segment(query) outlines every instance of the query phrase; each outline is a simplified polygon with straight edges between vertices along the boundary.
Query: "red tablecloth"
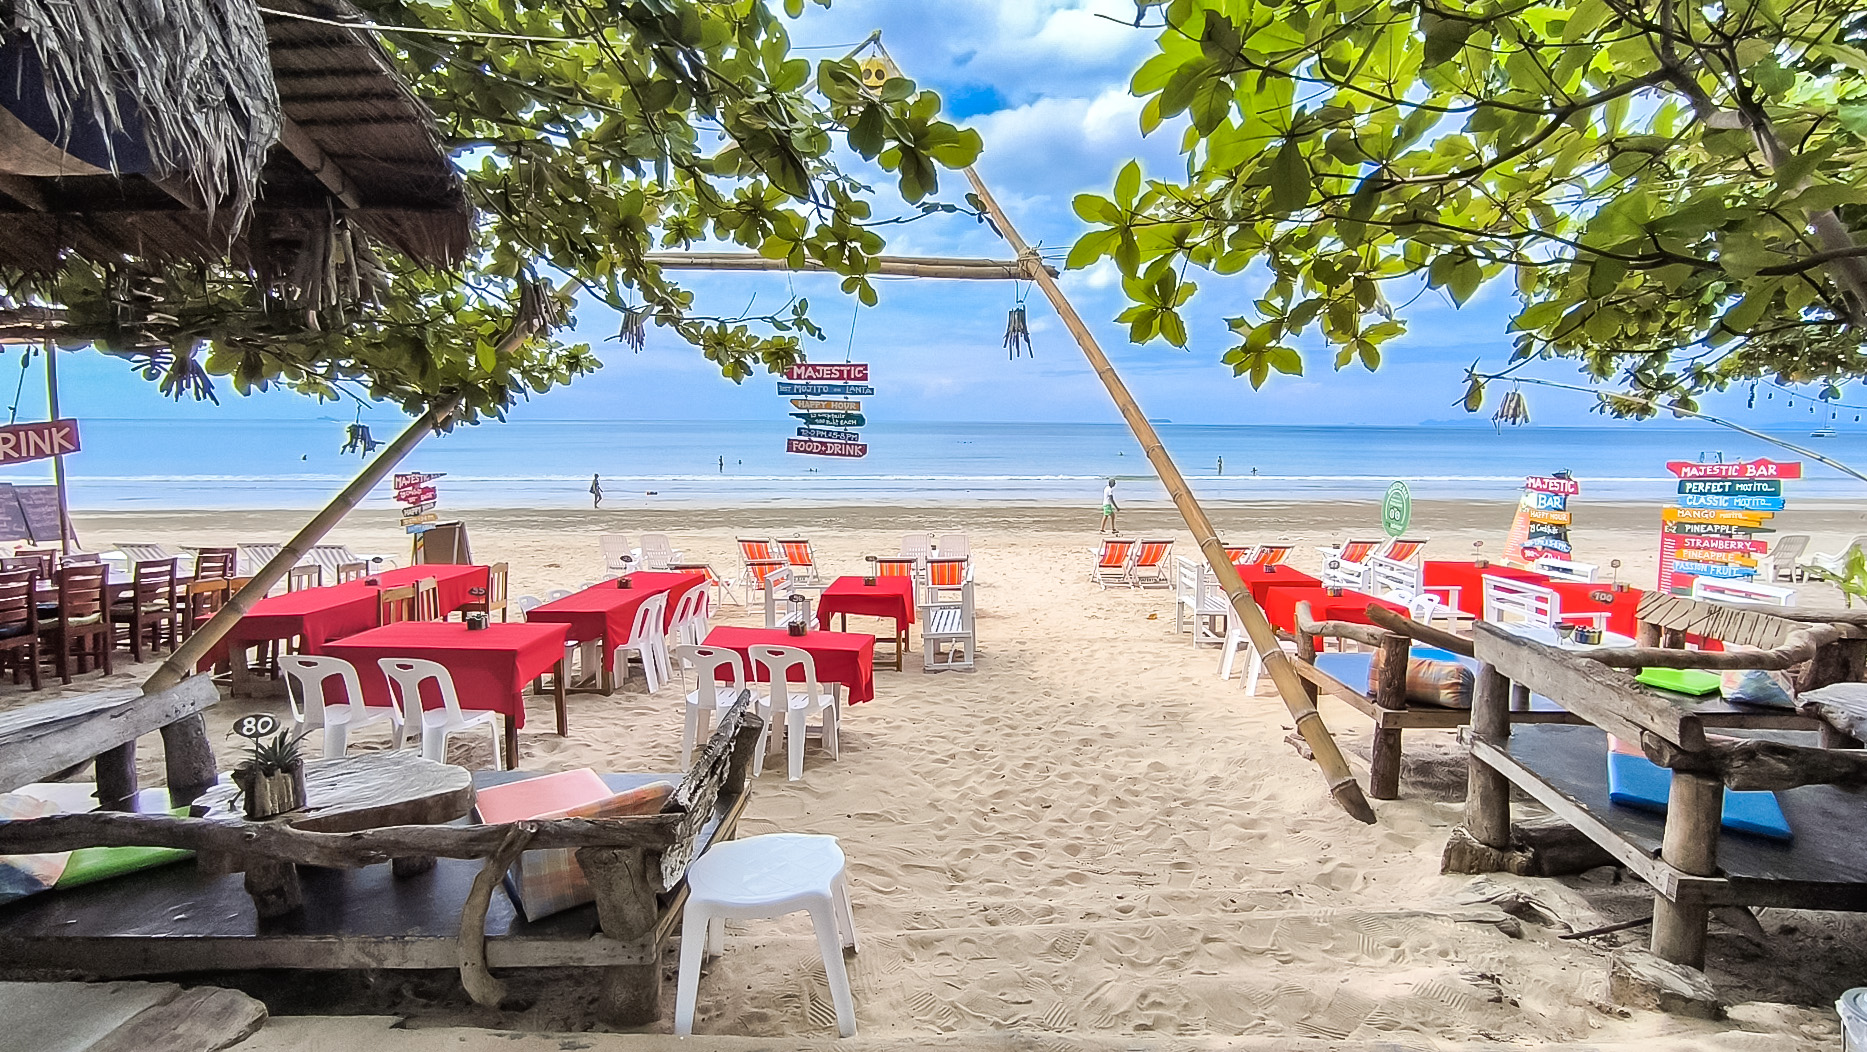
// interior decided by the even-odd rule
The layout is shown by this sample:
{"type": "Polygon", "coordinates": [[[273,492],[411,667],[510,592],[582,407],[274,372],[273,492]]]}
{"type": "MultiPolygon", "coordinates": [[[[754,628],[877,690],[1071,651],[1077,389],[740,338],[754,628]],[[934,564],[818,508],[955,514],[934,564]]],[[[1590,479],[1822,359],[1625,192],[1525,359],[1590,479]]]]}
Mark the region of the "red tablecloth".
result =
{"type": "MultiPolygon", "coordinates": [[[[462,622],[403,622],[374,629],[325,645],[324,654],[351,662],[357,669],[367,705],[390,705],[389,687],[377,661],[382,658],[417,658],[435,661],[449,668],[462,709],[495,711],[504,714],[517,726],[524,726],[524,689],[533,679],[554,668],[564,655],[567,626],[560,624],[492,623],[484,630],[472,631],[462,622]]],[[[423,708],[438,708],[441,703],[431,686],[423,690],[423,708]]]]}
{"type": "Polygon", "coordinates": [[[893,619],[897,637],[916,621],[915,587],[912,577],[877,577],[874,587],[864,585],[862,576],[845,576],[838,578],[823,590],[817,609],[818,624],[828,627],[832,615],[839,614],[893,619]]]}
{"type": "Polygon", "coordinates": [[[1438,595],[1450,605],[1474,617],[1483,617],[1483,577],[1494,576],[1546,585],[1549,581],[1548,575],[1495,562],[1481,568],[1471,561],[1428,560],[1423,565],[1423,583],[1425,590],[1438,595]]]}
{"type": "Polygon", "coordinates": [[[1272,625],[1286,632],[1296,632],[1296,606],[1304,601],[1310,604],[1312,620],[1321,621],[1333,620],[1369,625],[1365,609],[1371,604],[1405,615],[1408,611],[1402,605],[1358,592],[1346,591],[1340,596],[1329,596],[1325,588],[1319,587],[1276,587],[1269,590],[1262,605],[1267,618],[1272,625]]]}
{"type": "Polygon", "coordinates": [[[226,660],[231,649],[273,640],[303,638],[303,653],[320,654],[324,643],[364,631],[379,625],[379,590],[412,585],[431,576],[436,582],[440,613],[444,617],[475,599],[469,590],[489,588],[488,566],[426,564],[390,570],[366,579],[261,598],[199,664],[204,670],[226,660]],[[365,583],[372,579],[379,582],[374,586],[365,583]]]}
{"type": "Polygon", "coordinates": [[[1560,611],[1564,620],[1572,620],[1571,615],[1608,612],[1607,627],[1610,631],[1631,637],[1636,634],[1637,626],[1636,610],[1644,591],[1632,587],[1617,591],[1612,583],[1587,583],[1549,579],[1539,583],[1560,595],[1560,611]]]}
{"type": "Polygon", "coordinates": [[[413,585],[426,578],[434,578],[436,582],[441,616],[445,617],[476,599],[469,594],[472,588],[487,589],[489,585],[489,567],[483,565],[420,564],[371,574],[366,580],[377,580],[384,589],[413,585]]]}
{"type": "MultiPolygon", "coordinates": [[[[874,696],[873,673],[873,656],[875,637],[867,634],[812,631],[801,637],[792,636],[783,628],[774,629],[722,626],[713,629],[706,638],[706,645],[735,650],[744,658],[748,647],[761,644],[796,647],[811,654],[820,682],[840,684],[848,689],[848,702],[852,704],[871,701],[874,696]]],[[[748,660],[748,673],[756,675],[748,660]]]]}
{"type": "Polygon", "coordinates": [[[699,573],[654,572],[642,571],[626,575],[633,587],[624,590],[613,582],[602,583],[533,609],[526,614],[527,621],[533,623],[556,623],[568,626],[568,639],[573,642],[602,641],[606,665],[613,668],[614,650],[629,639],[639,607],[654,595],[667,595],[663,631],[671,629],[675,608],[690,589],[706,584],[706,575],[699,573]]]}
{"type": "Polygon", "coordinates": [[[1253,598],[1261,607],[1264,603],[1266,594],[1274,588],[1303,587],[1320,587],[1321,583],[1317,578],[1294,568],[1284,565],[1262,565],[1248,564],[1235,567],[1253,598]]]}

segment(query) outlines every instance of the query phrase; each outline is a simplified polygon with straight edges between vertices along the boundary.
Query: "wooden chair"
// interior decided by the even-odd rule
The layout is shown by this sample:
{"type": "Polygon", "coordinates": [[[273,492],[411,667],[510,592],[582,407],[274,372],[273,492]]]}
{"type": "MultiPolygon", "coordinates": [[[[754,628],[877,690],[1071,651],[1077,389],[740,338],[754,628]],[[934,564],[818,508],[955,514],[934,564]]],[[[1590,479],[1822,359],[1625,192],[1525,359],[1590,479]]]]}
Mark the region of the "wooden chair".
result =
{"type": "Polygon", "coordinates": [[[340,564],[335,569],[336,583],[341,584],[363,579],[368,576],[368,564],[360,561],[340,564]]]}
{"type": "Polygon", "coordinates": [[[322,567],[316,565],[295,566],[287,572],[287,589],[288,593],[322,586],[322,567]]]}
{"type": "Polygon", "coordinates": [[[437,621],[442,619],[438,590],[438,581],[434,578],[425,578],[418,581],[415,586],[416,592],[414,616],[417,621],[437,621]]]}
{"type": "Polygon", "coordinates": [[[57,552],[49,550],[19,549],[11,558],[0,559],[0,567],[7,571],[15,571],[24,570],[33,572],[40,578],[49,581],[53,579],[56,568],[57,552]]]}
{"type": "Polygon", "coordinates": [[[486,613],[490,617],[492,611],[497,610],[501,615],[501,622],[508,621],[507,607],[508,601],[508,563],[494,563],[489,569],[489,583],[484,599],[469,602],[460,608],[463,616],[470,613],[486,613]]]}
{"type": "Polygon", "coordinates": [[[29,570],[0,574],[0,662],[12,670],[14,684],[20,683],[22,670],[29,676],[32,690],[42,689],[38,608],[33,595],[35,577],[29,570]]]}
{"type": "Polygon", "coordinates": [[[185,639],[225,606],[231,595],[231,582],[224,578],[197,578],[186,583],[182,588],[182,605],[181,618],[178,624],[181,639],[185,639]]]}
{"type": "MultiPolygon", "coordinates": [[[[93,663],[100,666],[107,675],[111,673],[112,628],[106,606],[106,569],[102,564],[68,566],[58,572],[58,608],[55,621],[41,627],[42,632],[56,640],[55,664],[62,683],[69,684],[72,680],[72,659],[75,652],[81,666],[93,663]]],[[[85,666],[78,671],[89,671],[85,666]]]]}
{"type": "Polygon", "coordinates": [[[129,648],[135,661],[144,661],[144,638],[148,637],[151,650],[162,648],[165,629],[167,637],[167,649],[173,650],[177,643],[177,621],[180,609],[177,581],[178,559],[172,558],[142,561],[135,563],[133,582],[128,602],[112,604],[110,615],[113,626],[122,625],[127,631],[129,648]]]}
{"type": "Polygon", "coordinates": [[[383,589],[378,593],[379,603],[379,625],[386,625],[416,620],[417,586],[409,585],[400,587],[383,589]]]}
{"type": "Polygon", "coordinates": [[[238,551],[234,548],[201,548],[196,551],[194,574],[196,580],[210,578],[231,579],[235,574],[238,551]]]}
{"type": "Polygon", "coordinates": [[[76,552],[61,556],[58,561],[61,566],[92,565],[98,565],[102,563],[102,553],[88,552],[76,552]]]}

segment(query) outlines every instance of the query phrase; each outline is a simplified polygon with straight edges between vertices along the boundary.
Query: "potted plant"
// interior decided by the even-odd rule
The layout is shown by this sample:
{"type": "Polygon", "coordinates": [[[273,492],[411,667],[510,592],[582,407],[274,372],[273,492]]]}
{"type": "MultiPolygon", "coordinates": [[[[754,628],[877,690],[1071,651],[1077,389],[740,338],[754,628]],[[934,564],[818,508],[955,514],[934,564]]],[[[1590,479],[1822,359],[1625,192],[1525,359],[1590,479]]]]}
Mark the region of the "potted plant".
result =
{"type": "Polygon", "coordinates": [[[272,738],[254,737],[251,755],[233,770],[232,777],[241,790],[244,810],[247,819],[260,820],[303,808],[306,802],[305,772],[300,745],[310,732],[309,728],[295,733],[282,729],[272,738]]]}

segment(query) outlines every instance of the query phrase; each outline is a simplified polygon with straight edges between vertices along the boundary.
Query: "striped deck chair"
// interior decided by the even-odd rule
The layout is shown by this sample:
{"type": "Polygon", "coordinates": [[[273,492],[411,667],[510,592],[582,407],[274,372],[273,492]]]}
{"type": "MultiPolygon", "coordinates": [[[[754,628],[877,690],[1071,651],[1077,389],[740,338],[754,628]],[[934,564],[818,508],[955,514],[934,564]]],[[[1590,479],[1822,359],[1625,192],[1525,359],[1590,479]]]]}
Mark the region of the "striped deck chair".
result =
{"type": "Polygon", "coordinates": [[[715,597],[713,606],[717,607],[728,601],[741,606],[745,605],[733,597],[730,582],[718,574],[710,564],[701,562],[682,562],[671,564],[668,568],[670,572],[701,573],[707,578],[706,587],[712,590],[715,597]]]}
{"type": "Polygon", "coordinates": [[[1173,544],[1173,539],[1141,539],[1134,547],[1128,574],[1128,583],[1135,588],[1159,587],[1164,588],[1173,586],[1169,562],[1173,544]]]}
{"type": "Polygon", "coordinates": [[[972,580],[970,561],[965,558],[942,558],[929,559],[926,565],[926,604],[938,604],[942,602],[942,593],[957,591],[972,580]]]}
{"type": "Polygon", "coordinates": [[[787,564],[782,554],[769,539],[736,538],[743,565],[742,579],[748,596],[759,587],[766,576],[773,570],[784,568],[787,564]]]}
{"type": "Polygon", "coordinates": [[[909,577],[918,583],[923,575],[925,560],[911,556],[875,556],[876,574],[881,577],[900,576],[909,577]]]}
{"type": "Polygon", "coordinates": [[[1388,542],[1384,550],[1374,553],[1388,560],[1399,563],[1411,563],[1428,541],[1421,539],[1397,538],[1388,542]]]}
{"type": "Polygon", "coordinates": [[[1251,565],[1267,566],[1281,564],[1285,562],[1293,546],[1288,544],[1258,546],[1254,553],[1251,565]]]}
{"type": "Polygon", "coordinates": [[[1324,585],[1360,590],[1366,586],[1368,573],[1367,560],[1371,555],[1378,554],[1389,542],[1385,539],[1365,540],[1351,539],[1338,547],[1318,549],[1323,557],[1323,570],[1321,575],[1324,585]]]}
{"type": "Polygon", "coordinates": [[[779,539],[774,541],[786,564],[800,582],[815,585],[819,583],[818,567],[810,541],[803,538],[779,539]]]}
{"type": "Polygon", "coordinates": [[[1110,540],[1102,540],[1096,555],[1096,562],[1090,573],[1091,581],[1100,585],[1105,591],[1110,584],[1129,584],[1129,565],[1136,542],[1132,540],[1110,540]]]}
{"type": "Polygon", "coordinates": [[[1248,565],[1254,562],[1258,551],[1258,546],[1241,546],[1223,545],[1224,550],[1227,560],[1235,565],[1248,565]]]}

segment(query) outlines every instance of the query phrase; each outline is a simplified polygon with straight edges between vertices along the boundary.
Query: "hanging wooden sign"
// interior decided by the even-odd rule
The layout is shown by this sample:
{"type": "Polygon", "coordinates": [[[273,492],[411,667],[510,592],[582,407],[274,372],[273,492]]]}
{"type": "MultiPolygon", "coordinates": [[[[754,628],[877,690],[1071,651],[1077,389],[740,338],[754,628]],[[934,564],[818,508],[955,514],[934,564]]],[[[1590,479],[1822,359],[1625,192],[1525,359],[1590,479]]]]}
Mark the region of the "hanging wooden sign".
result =
{"type": "Polygon", "coordinates": [[[796,437],[829,441],[850,442],[861,442],[861,435],[857,432],[807,427],[800,427],[796,429],[796,437]]]}
{"type": "Polygon", "coordinates": [[[1786,505],[1785,499],[1780,497],[1681,494],[1678,499],[1679,506],[1686,508],[1702,508],[1731,510],[1782,511],[1786,505]]]}
{"type": "Polygon", "coordinates": [[[80,451],[78,425],[76,419],[60,419],[50,421],[0,426],[0,464],[22,463],[80,451]]]}
{"type": "Polygon", "coordinates": [[[1506,540],[1504,560],[1526,565],[1544,557],[1569,558],[1573,551],[1567,534],[1573,517],[1567,506],[1568,499],[1580,493],[1579,481],[1565,475],[1526,477],[1517,512],[1506,540]]]}
{"type": "Polygon", "coordinates": [[[786,368],[784,375],[787,380],[830,382],[869,381],[869,365],[865,363],[803,363],[786,368]]]}
{"type": "Polygon", "coordinates": [[[1678,484],[1679,494],[1749,496],[1780,496],[1782,492],[1782,481],[1774,479],[1730,479],[1708,480],[1682,479],[1678,484]]]}
{"type": "Polygon", "coordinates": [[[789,438],[787,442],[786,452],[799,454],[851,458],[861,458],[867,455],[868,447],[865,443],[839,442],[800,438],[789,438]]]}
{"type": "Polygon", "coordinates": [[[789,414],[807,426],[845,428],[864,426],[866,422],[865,415],[858,413],[825,412],[827,413],[795,413],[789,414]]]}
{"type": "Polygon", "coordinates": [[[875,394],[874,387],[865,384],[827,383],[795,383],[781,381],[777,382],[777,393],[782,396],[845,398],[871,396],[875,394]]]}
{"type": "Polygon", "coordinates": [[[1762,525],[1786,507],[1781,480],[1802,478],[1802,463],[1762,459],[1736,462],[1669,461],[1666,466],[1679,480],[1675,505],[1663,508],[1658,589],[1671,594],[1690,594],[1694,577],[1741,580],[1755,576],[1759,557],[1769,551],[1766,541],[1752,539],[1751,534],[1773,532],[1762,525]]]}
{"type": "Polygon", "coordinates": [[[1710,463],[1679,461],[1668,462],[1666,466],[1671,473],[1682,479],[1799,479],[1803,477],[1801,462],[1776,462],[1766,458],[1746,462],[1710,463]]]}
{"type": "Polygon", "coordinates": [[[826,400],[794,398],[789,402],[794,409],[808,411],[860,412],[862,408],[862,402],[853,400],[826,400]]]}

